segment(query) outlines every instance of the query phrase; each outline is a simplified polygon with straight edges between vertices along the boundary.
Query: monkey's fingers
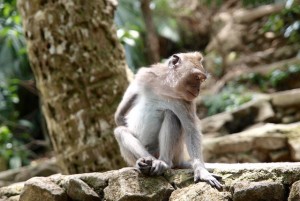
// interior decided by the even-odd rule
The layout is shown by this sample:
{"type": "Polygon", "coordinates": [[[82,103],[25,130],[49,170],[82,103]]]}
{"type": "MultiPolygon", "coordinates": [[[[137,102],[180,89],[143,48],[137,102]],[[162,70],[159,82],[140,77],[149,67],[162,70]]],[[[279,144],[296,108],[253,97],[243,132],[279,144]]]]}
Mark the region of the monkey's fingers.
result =
{"type": "Polygon", "coordinates": [[[214,180],[212,181],[214,185],[211,185],[217,188],[218,190],[222,190],[223,189],[223,185],[218,181],[216,180],[214,180]]]}
{"type": "Polygon", "coordinates": [[[139,162],[138,163],[138,167],[146,167],[150,166],[146,163],[141,161],[139,162]]]}
{"type": "Polygon", "coordinates": [[[152,164],[152,160],[154,160],[149,157],[142,157],[144,158],[140,158],[136,161],[136,165],[142,167],[150,166],[151,168],[152,164]]]}
{"type": "Polygon", "coordinates": [[[214,179],[210,180],[203,180],[212,186],[213,187],[219,189],[217,190],[222,190],[223,186],[218,180],[214,179]]]}
{"type": "Polygon", "coordinates": [[[146,175],[150,175],[150,171],[151,167],[149,166],[138,166],[137,168],[142,174],[146,175]]]}
{"type": "Polygon", "coordinates": [[[170,167],[166,164],[167,163],[161,160],[154,160],[152,164],[151,170],[150,170],[152,175],[162,175],[165,170],[169,168],[170,167]]]}
{"type": "Polygon", "coordinates": [[[151,168],[150,171],[150,175],[155,176],[153,175],[158,175],[159,171],[159,167],[160,168],[158,163],[153,163],[151,168]]]}
{"type": "Polygon", "coordinates": [[[151,166],[153,162],[153,158],[151,157],[144,157],[143,160],[144,158],[144,162],[151,166]]]}
{"type": "MultiPolygon", "coordinates": [[[[221,183],[217,180],[218,179],[213,176],[215,175],[211,175],[207,171],[208,175],[201,175],[199,171],[196,171],[195,174],[194,179],[195,183],[199,182],[200,181],[204,181],[211,185],[213,187],[218,188],[216,189],[221,190],[223,187],[221,183]]],[[[203,173],[205,173],[204,171],[203,173]]]]}
{"type": "Polygon", "coordinates": [[[215,187],[215,183],[211,180],[207,180],[209,181],[205,181],[208,183],[212,186],[215,187]]]}

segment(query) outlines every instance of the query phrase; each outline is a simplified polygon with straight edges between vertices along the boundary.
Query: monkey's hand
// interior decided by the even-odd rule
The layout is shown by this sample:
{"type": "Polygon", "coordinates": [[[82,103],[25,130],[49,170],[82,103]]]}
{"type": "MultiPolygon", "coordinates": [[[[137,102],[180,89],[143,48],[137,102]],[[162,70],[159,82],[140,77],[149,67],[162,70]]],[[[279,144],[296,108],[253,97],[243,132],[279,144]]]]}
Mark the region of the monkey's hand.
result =
{"type": "Polygon", "coordinates": [[[146,175],[159,175],[163,174],[164,171],[170,167],[163,161],[157,159],[153,157],[141,157],[143,158],[139,158],[136,162],[136,166],[140,172],[146,175]]]}
{"type": "Polygon", "coordinates": [[[198,166],[194,171],[194,180],[195,182],[204,181],[208,183],[212,186],[218,189],[222,189],[223,186],[222,185],[217,179],[220,179],[221,177],[214,175],[213,175],[207,171],[204,167],[198,166]]]}

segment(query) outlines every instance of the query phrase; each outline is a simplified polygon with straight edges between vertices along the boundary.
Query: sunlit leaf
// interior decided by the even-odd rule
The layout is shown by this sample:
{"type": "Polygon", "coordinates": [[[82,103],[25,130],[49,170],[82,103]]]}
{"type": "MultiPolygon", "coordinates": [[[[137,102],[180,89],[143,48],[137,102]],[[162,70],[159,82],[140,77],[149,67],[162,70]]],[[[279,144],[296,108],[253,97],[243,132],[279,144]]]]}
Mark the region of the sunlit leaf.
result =
{"type": "Polygon", "coordinates": [[[20,156],[15,156],[9,159],[9,167],[12,169],[18,168],[22,166],[22,161],[20,156]]]}
{"type": "Polygon", "coordinates": [[[9,16],[11,11],[12,11],[12,7],[8,4],[4,4],[3,10],[3,14],[6,18],[7,17],[9,16]]]}
{"type": "Polygon", "coordinates": [[[33,127],[33,125],[30,121],[23,119],[19,120],[18,122],[21,126],[26,127],[32,129],[33,127]]]}

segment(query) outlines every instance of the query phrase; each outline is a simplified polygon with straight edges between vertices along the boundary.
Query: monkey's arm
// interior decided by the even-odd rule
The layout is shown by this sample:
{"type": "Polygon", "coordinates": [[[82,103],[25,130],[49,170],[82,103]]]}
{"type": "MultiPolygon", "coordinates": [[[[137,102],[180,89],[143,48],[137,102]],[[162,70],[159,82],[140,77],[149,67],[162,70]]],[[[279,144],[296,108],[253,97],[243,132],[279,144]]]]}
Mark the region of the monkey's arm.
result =
{"type": "Polygon", "coordinates": [[[118,127],[119,126],[126,126],[125,116],[126,114],[130,109],[134,103],[138,96],[138,90],[137,85],[134,80],[129,86],[126,91],[121,102],[120,103],[115,113],[115,121],[118,127]]]}
{"type": "Polygon", "coordinates": [[[194,170],[194,181],[197,182],[201,180],[208,182],[211,185],[219,189],[223,188],[219,181],[211,174],[207,170],[204,165],[201,145],[202,141],[202,132],[198,129],[197,124],[199,120],[196,115],[195,109],[194,105],[190,106],[185,104],[178,104],[173,108],[174,112],[178,117],[181,123],[184,132],[187,150],[192,160],[192,166],[194,170]]]}
{"type": "Polygon", "coordinates": [[[135,102],[141,92],[140,92],[145,85],[149,85],[151,82],[150,76],[151,77],[154,75],[149,74],[149,69],[147,68],[140,68],[136,75],[135,74],[135,78],[128,87],[124,94],[124,95],[115,113],[115,121],[118,127],[119,126],[126,126],[125,116],[130,109],[131,109],[135,102]]]}

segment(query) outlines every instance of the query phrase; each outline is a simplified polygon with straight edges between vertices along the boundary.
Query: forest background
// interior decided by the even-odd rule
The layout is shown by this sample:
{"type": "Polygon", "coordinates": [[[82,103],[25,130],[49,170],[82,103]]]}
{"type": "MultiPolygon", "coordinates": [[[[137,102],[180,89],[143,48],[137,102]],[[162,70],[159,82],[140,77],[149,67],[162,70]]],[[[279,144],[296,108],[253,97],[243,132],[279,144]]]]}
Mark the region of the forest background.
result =
{"type": "MultiPolygon", "coordinates": [[[[40,164],[56,156],[62,172],[73,173],[113,169],[123,167],[124,163],[120,157],[117,145],[112,134],[113,126],[112,115],[131,77],[124,74],[127,66],[135,73],[140,67],[163,61],[176,52],[201,51],[205,56],[205,65],[210,75],[198,100],[198,114],[201,119],[208,119],[218,114],[234,114],[234,120],[217,120],[215,125],[204,126],[203,131],[207,138],[219,137],[244,131],[252,127],[268,123],[279,124],[288,124],[300,121],[298,93],[294,93],[300,86],[300,61],[299,57],[300,35],[300,6],[299,1],[246,0],[242,1],[232,0],[223,1],[219,0],[212,1],[185,0],[173,1],[161,0],[119,1],[113,22],[108,21],[107,26],[111,27],[117,39],[111,51],[102,37],[114,42],[114,36],[101,35],[93,37],[94,43],[99,43],[99,47],[105,49],[115,57],[102,56],[103,51],[98,50],[94,53],[100,55],[98,64],[90,61],[91,66],[86,65],[86,60],[79,61],[72,67],[63,59],[54,57],[54,69],[50,68],[38,73],[38,68],[30,65],[47,65],[40,59],[40,64],[32,58],[40,58],[34,51],[33,39],[30,34],[35,28],[27,26],[25,32],[22,26],[23,17],[30,14],[19,15],[16,0],[0,0],[0,171],[19,168],[23,166],[40,164]],[[255,102],[259,97],[292,91],[294,95],[286,97],[297,100],[293,106],[279,107],[272,105],[273,113],[258,114],[261,107],[246,107],[248,103],[255,102]],[[76,103],[76,93],[84,94],[89,104],[95,105],[88,114],[78,109],[80,103],[84,106],[86,99],[81,99],[76,103]],[[56,98],[56,104],[48,100],[59,87],[58,93],[65,93],[68,100],[56,98]],[[47,85],[48,94],[41,88],[43,80],[51,79],[55,80],[47,85]],[[94,76],[98,79],[88,84],[83,81],[85,75],[94,76]],[[71,90],[63,85],[73,83],[72,79],[79,79],[71,90]],[[236,114],[243,106],[248,108],[246,114],[236,114]],[[29,54],[35,54],[28,59],[28,48],[25,41],[30,41],[29,54]],[[77,77],[71,77],[71,71],[78,71],[77,77]],[[65,109],[75,106],[76,111],[65,109]],[[62,122],[66,118],[70,118],[69,123],[62,122]],[[102,65],[103,70],[98,71],[98,65],[102,65]],[[66,73],[57,80],[59,73],[66,73]],[[111,68],[111,73],[102,73],[111,68]],[[77,69],[83,68],[82,73],[77,69]],[[121,87],[107,87],[112,85],[121,87]],[[111,93],[115,89],[117,93],[111,93]]],[[[40,42],[41,48],[37,51],[59,54],[59,47],[47,43],[47,35],[45,31],[46,43],[40,42]]],[[[83,10],[79,18],[84,16],[85,6],[82,1],[74,1],[77,11],[83,10]]],[[[89,41],[83,41],[82,49],[78,49],[78,55],[84,55],[85,51],[89,52],[89,41]]],[[[51,9],[51,2],[36,9],[50,9],[54,17],[61,10],[51,9]]],[[[246,159],[221,159],[225,162],[250,162],[246,159]]],[[[272,158],[259,155],[257,161],[270,162],[272,158]]],[[[283,155],[276,161],[297,161],[283,155]]],[[[64,24],[49,25],[50,28],[56,29],[64,24]]],[[[112,8],[106,16],[114,15],[112,8]]],[[[73,47],[65,45],[66,52],[73,47]]],[[[42,30],[42,23],[35,25],[42,30]]],[[[19,11],[25,5],[19,4],[19,11]]],[[[44,62],[52,62],[45,58],[44,62]]],[[[83,23],[87,21],[76,19],[83,23]]],[[[30,4],[34,8],[34,1],[30,4]]]]}

